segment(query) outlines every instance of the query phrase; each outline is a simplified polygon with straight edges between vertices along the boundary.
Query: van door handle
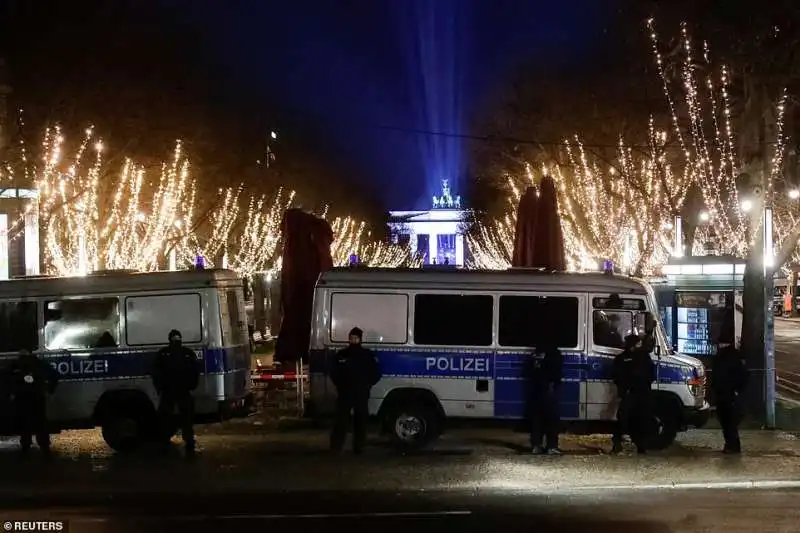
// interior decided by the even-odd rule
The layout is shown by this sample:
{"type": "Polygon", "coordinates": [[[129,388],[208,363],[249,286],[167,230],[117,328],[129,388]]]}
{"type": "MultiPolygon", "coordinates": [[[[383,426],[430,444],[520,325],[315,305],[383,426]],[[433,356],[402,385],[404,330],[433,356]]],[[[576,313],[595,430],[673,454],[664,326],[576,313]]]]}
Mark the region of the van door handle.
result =
{"type": "Polygon", "coordinates": [[[489,390],[489,381],[487,380],[482,379],[476,381],[476,391],[479,392],[488,392],[489,390]]]}

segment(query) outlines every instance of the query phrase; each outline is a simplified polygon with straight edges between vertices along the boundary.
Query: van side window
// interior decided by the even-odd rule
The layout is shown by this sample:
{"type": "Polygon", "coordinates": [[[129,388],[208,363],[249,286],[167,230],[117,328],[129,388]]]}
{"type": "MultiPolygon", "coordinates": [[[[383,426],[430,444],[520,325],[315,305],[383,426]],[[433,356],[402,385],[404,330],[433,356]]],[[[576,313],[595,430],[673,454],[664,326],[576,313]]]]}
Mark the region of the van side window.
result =
{"type": "Polygon", "coordinates": [[[499,318],[498,341],[501,346],[518,347],[535,347],[545,340],[555,341],[559,348],[578,348],[579,299],[573,297],[522,296],[506,295],[499,298],[499,318]]]}
{"type": "Polygon", "coordinates": [[[50,301],[45,303],[45,348],[52,350],[107,348],[119,346],[119,303],[117,298],[91,298],[85,299],[50,301]]]}
{"type": "Polygon", "coordinates": [[[462,346],[490,346],[492,342],[493,312],[493,297],[489,295],[425,294],[417,294],[415,298],[414,325],[414,343],[421,345],[462,346]]]}
{"type": "Polygon", "coordinates": [[[202,327],[201,298],[198,293],[192,294],[180,294],[127,297],[125,301],[125,326],[126,344],[130,346],[165,345],[170,331],[175,329],[181,332],[184,343],[196,343],[202,341],[202,327]]]}
{"type": "Polygon", "coordinates": [[[22,349],[35,350],[39,346],[38,331],[37,302],[2,302],[0,306],[0,352],[17,352],[22,349]]]}
{"type": "Polygon", "coordinates": [[[359,327],[364,333],[363,342],[371,344],[405,344],[408,337],[408,295],[387,293],[381,294],[339,292],[331,294],[331,313],[330,340],[335,343],[348,343],[349,331],[354,327],[359,327]]]}
{"type": "Polygon", "coordinates": [[[612,310],[595,310],[593,313],[593,340],[595,345],[600,346],[614,348],[624,348],[624,339],[633,332],[634,328],[633,317],[632,313],[628,311],[612,310]]]}

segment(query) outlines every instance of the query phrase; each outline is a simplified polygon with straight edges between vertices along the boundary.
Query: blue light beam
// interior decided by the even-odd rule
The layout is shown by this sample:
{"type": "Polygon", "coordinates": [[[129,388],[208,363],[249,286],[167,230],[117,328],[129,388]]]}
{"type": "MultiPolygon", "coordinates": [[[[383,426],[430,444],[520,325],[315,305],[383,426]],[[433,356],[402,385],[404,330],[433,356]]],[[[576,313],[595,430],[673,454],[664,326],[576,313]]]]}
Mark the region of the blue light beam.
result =
{"type": "MultiPolygon", "coordinates": [[[[464,118],[468,89],[465,85],[472,54],[472,18],[471,0],[411,0],[402,3],[404,8],[399,18],[403,23],[401,38],[408,64],[411,102],[418,130],[459,134],[463,133],[464,118]]],[[[419,135],[418,145],[427,187],[426,202],[433,196],[440,193],[442,179],[448,179],[454,194],[458,193],[466,169],[465,152],[462,139],[445,135],[419,135]]]]}

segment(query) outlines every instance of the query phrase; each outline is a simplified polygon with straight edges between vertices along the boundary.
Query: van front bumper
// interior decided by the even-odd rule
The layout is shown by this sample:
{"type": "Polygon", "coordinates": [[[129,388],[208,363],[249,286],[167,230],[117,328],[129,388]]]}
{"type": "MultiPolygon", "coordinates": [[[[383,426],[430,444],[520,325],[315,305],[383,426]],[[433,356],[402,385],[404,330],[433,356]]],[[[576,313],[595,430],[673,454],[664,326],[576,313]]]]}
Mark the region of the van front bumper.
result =
{"type": "Polygon", "coordinates": [[[691,427],[699,429],[705,426],[709,420],[711,415],[711,410],[708,402],[704,401],[703,406],[699,407],[685,407],[683,414],[684,423],[686,427],[691,427]]]}

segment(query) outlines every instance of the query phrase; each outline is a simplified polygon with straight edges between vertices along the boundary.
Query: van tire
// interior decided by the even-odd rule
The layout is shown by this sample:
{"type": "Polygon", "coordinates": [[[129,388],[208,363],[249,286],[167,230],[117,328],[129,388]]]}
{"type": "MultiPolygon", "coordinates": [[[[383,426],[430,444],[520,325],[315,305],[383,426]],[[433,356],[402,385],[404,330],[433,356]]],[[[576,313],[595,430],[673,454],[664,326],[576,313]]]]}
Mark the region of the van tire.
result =
{"type": "Polygon", "coordinates": [[[437,410],[419,401],[413,401],[408,403],[397,402],[388,409],[384,418],[385,428],[389,431],[393,444],[399,449],[405,451],[413,451],[420,450],[426,447],[440,435],[442,426],[441,418],[437,410]]]}
{"type": "Polygon", "coordinates": [[[674,443],[680,428],[681,413],[675,401],[671,401],[669,397],[656,397],[652,414],[653,418],[650,425],[653,430],[649,438],[647,447],[652,450],[657,451],[665,450],[674,443]]]}
{"type": "Polygon", "coordinates": [[[146,442],[151,441],[158,435],[158,425],[155,411],[149,402],[137,401],[132,398],[118,398],[120,399],[109,400],[104,407],[100,421],[102,436],[107,445],[115,451],[122,453],[129,453],[139,450],[146,442]]]}

